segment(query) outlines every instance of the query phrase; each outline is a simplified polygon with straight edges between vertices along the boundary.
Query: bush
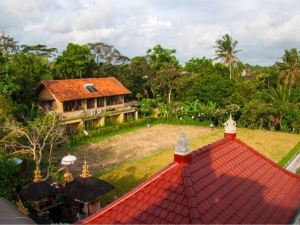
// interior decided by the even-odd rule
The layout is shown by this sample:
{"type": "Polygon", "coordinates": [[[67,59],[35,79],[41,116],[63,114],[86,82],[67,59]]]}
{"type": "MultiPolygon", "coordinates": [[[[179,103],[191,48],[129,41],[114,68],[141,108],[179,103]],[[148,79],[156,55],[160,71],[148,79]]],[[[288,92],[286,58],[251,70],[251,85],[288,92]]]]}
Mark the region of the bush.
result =
{"type": "Polygon", "coordinates": [[[0,196],[9,200],[16,200],[16,195],[17,189],[21,188],[24,184],[24,180],[22,179],[18,175],[21,169],[21,165],[17,165],[14,159],[6,155],[2,149],[0,149],[0,196]]]}

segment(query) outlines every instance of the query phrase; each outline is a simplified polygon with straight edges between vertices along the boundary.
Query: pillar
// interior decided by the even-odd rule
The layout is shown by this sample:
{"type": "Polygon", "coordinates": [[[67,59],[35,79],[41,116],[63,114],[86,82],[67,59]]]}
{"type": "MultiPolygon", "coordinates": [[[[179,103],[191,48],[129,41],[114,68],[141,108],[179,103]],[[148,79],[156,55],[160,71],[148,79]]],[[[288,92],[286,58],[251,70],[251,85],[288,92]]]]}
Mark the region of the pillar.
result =
{"type": "Polygon", "coordinates": [[[122,113],[118,116],[117,121],[119,123],[123,123],[124,121],[124,113],[122,113]]]}

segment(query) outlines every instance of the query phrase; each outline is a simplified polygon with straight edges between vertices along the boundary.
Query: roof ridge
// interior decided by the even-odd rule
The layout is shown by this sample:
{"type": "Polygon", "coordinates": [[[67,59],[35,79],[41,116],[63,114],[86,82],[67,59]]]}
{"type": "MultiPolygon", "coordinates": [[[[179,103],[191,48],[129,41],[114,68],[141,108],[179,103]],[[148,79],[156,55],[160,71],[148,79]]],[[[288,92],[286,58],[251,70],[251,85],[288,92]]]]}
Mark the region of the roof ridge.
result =
{"type": "Polygon", "coordinates": [[[276,163],[269,159],[268,158],[257,151],[250,146],[245,143],[239,139],[235,139],[234,141],[246,147],[255,154],[264,160],[270,163],[270,164],[283,172],[288,175],[298,179],[299,180],[300,180],[300,176],[297,175],[289,171],[284,168],[281,167],[276,163]]]}
{"type": "Polygon", "coordinates": [[[118,80],[113,76],[108,76],[110,77],[90,77],[80,78],[64,79],[60,79],[44,80],[40,81],[42,82],[46,81],[47,82],[51,81],[49,82],[56,81],[63,81],[76,80],[80,80],[95,79],[109,79],[107,78],[112,79],[118,80]]]}
{"type": "Polygon", "coordinates": [[[231,141],[226,138],[222,138],[222,139],[216,141],[201,147],[202,148],[199,148],[191,152],[190,155],[191,153],[193,157],[197,157],[202,154],[204,154],[204,153],[209,151],[214,148],[218,147],[224,144],[226,144],[230,142],[231,141]]]}
{"type": "Polygon", "coordinates": [[[155,174],[149,178],[144,182],[125,194],[117,200],[109,204],[92,215],[80,221],[82,223],[88,223],[98,217],[102,214],[106,212],[115,206],[121,203],[125,200],[130,197],[143,188],[157,179],[161,177],[161,175],[162,175],[180,164],[173,162],[166,167],[162,169],[155,174]]]}
{"type": "Polygon", "coordinates": [[[200,213],[198,210],[198,206],[196,200],[196,192],[194,189],[193,184],[189,170],[189,166],[188,164],[186,165],[182,165],[183,173],[182,173],[184,188],[184,193],[187,199],[188,215],[189,213],[190,223],[193,224],[199,224],[201,223],[199,217],[200,219],[200,213]]]}

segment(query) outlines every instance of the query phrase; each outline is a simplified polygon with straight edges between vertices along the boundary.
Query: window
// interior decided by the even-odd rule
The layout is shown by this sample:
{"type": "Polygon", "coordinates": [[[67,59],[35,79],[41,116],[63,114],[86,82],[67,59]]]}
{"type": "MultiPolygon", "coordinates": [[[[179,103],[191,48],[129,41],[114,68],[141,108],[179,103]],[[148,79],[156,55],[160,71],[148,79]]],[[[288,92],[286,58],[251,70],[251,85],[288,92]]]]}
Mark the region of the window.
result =
{"type": "Polygon", "coordinates": [[[77,128],[79,124],[77,123],[73,124],[67,124],[65,128],[66,134],[72,135],[70,134],[76,134],[78,130],[77,129],[77,128]]]}
{"type": "Polygon", "coordinates": [[[103,107],[104,105],[104,97],[100,97],[102,98],[97,98],[97,107],[103,107]]]}
{"type": "Polygon", "coordinates": [[[83,109],[82,102],[81,100],[73,100],[71,101],[67,101],[63,102],[63,106],[64,112],[68,112],[73,111],[81,110],[83,109]]]}
{"type": "Polygon", "coordinates": [[[121,96],[109,96],[111,97],[107,97],[107,102],[105,103],[109,106],[113,105],[122,104],[122,101],[121,96]]]}
{"type": "Polygon", "coordinates": [[[94,93],[92,92],[97,92],[97,90],[93,84],[85,84],[84,86],[89,92],[94,93]]]}
{"type": "Polygon", "coordinates": [[[87,130],[91,130],[93,128],[93,124],[92,120],[87,120],[89,121],[84,121],[84,129],[87,130]]]}
{"type": "Polygon", "coordinates": [[[87,99],[87,109],[95,108],[95,103],[94,105],[95,102],[93,98],[89,99],[87,99]]]}

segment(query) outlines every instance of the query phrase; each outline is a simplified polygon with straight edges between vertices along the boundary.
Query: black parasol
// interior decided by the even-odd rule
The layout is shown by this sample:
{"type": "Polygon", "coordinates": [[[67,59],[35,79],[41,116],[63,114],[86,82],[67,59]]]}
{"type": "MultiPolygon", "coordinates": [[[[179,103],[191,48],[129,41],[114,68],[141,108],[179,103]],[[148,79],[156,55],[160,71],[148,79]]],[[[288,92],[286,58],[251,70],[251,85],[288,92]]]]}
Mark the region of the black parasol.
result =
{"type": "Polygon", "coordinates": [[[43,181],[39,182],[33,182],[26,185],[20,192],[20,196],[25,199],[31,201],[37,201],[45,198],[50,197],[55,195],[55,192],[51,186],[51,185],[43,181]]]}
{"type": "Polygon", "coordinates": [[[84,177],[80,177],[76,178],[72,181],[66,184],[66,185],[63,192],[64,195],[75,200],[78,200],[82,202],[90,202],[95,200],[101,196],[114,189],[114,187],[110,184],[103,180],[92,177],[82,178],[84,177]]]}

